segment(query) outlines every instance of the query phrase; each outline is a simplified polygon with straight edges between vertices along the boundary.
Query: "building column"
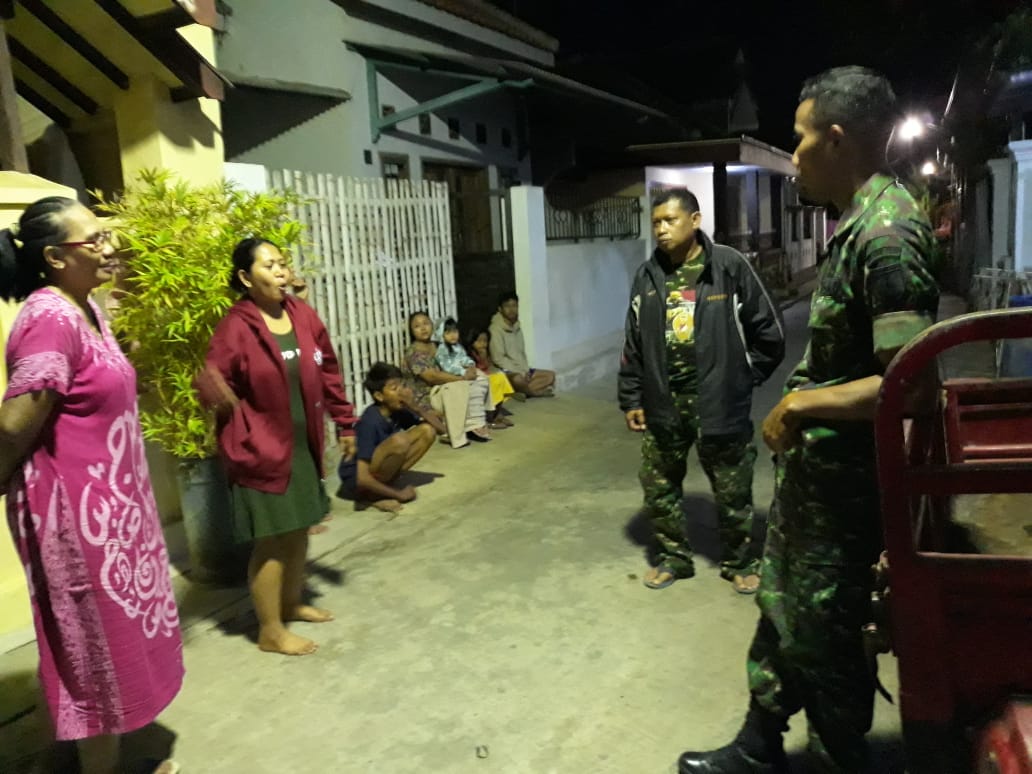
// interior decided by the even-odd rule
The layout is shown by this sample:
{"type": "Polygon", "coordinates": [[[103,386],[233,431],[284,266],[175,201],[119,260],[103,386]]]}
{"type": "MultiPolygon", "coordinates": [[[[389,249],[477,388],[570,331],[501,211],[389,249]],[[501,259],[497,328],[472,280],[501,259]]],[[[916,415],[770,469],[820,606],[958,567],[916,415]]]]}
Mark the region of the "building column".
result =
{"type": "Polygon", "coordinates": [[[1008,157],[999,159],[989,159],[988,164],[992,180],[991,221],[990,225],[991,235],[991,265],[1013,270],[1015,262],[1013,250],[1014,216],[1014,160],[1008,157]]]}
{"type": "Polygon", "coordinates": [[[172,169],[179,177],[193,184],[201,185],[221,180],[223,176],[224,153],[222,140],[219,102],[207,99],[192,99],[177,103],[172,101],[168,88],[153,75],[132,77],[129,90],[117,93],[113,104],[124,182],[129,183],[144,169],[172,169]]]}
{"type": "Polygon", "coordinates": [[[1032,140],[1009,142],[1009,148],[1014,158],[1014,198],[1013,219],[1014,227],[1013,250],[1013,268],[1020,271],[1032,270],[1032,140]]]}
{"type": "Polygon", "coordinates": [[[771,174],[769,182],[771,227],[773,232],[772,247],[781,249],[785,247],[784,236],[784,184],[782,176],[771,174]]]}
{"type": "Polygon", "coordinates": [[[728,176],[725,162],[713,163],[714,224],[713,236],[721,235],[719,241],[726,243],[730,237],[728,203],[728,176]]]}
{"type": "Polygon", "coordinates": [[[760,206],[759,175],[758,171],[746,171],[745,176],[745,200],[747,227],[750,234],[749,243],[749,251],[758,251],[760,246],[760,206]]]}
{"type": "Polygon", "coordinates": [[[512,245],[516,286],[516,291],[520,299],[520,321],[523,332],[528,359],[532,367],[552,369],[552,360],[547,249],[544,213],[545,202],[543,188],[535,186],[514,186],[509,190],[512,221],[512,245]]]}

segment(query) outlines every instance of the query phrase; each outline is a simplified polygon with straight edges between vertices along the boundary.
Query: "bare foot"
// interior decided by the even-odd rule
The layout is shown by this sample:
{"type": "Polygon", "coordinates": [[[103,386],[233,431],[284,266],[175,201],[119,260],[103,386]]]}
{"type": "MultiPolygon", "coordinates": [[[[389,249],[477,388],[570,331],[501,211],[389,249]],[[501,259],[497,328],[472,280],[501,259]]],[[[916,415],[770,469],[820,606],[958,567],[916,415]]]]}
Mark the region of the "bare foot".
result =
{"type": "Polygon", "coordinates": [[[308,528],[308,534],[313,535],[322,534],[328,532],[329,528],[326,524],[320,523],[308,528]]]}
{"type": "Polygon", "coordinates": [[[333,614],[328,610],[308,605],[301,604],[296,606],[293,610],[285,614],[284,620],[289,621],[302,621],[314,623],[320,623],[334,620],[333,614]]]}
{"type": "Polygon", "coordinates": [[[393,499],[381,499],[379,500],[371,501],[370,505],[378,510],[385,512],[396,513],[402,509],[402,503],[393,499]]]}
{"type": "Polygon", "coordinates": [[[258,639],[258,646],[260,650],[294,656],[302,656],[314,653],[318,648],[317,644],[310,640],[292,633],[284,629],[279,633],[270,635],[260,632],[258,639]]]}

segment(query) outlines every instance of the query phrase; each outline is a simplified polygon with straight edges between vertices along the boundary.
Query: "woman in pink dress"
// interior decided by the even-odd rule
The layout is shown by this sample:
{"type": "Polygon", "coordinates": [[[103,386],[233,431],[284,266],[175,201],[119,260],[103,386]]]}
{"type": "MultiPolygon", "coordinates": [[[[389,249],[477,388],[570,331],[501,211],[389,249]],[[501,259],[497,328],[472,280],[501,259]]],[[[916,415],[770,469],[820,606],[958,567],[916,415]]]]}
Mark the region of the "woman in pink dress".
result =
{"type": "MultiPolygon", "coordinates": [[[[0,232],[0,298],[25,301],[9,333],[6,356],[9,383],[0,408],[0,492],[6,492],[9,525],[28,580],[40,657],[39,680],[56,740],[76,740],[81,770],[86,774],[111,774],[119,770],[119,736],[151,723],[179,691],[183,676],[182,646],[165,545],[148,474],[137,411],[135,374],[89,296],[93,289],[111,279],[115,268],[109,234],[89,210],[72,199],[50,197],[31,204],[14,228],[0,232]]],[[[170,760],[157,768],[163,773],[177,770],[170,760]]]]}

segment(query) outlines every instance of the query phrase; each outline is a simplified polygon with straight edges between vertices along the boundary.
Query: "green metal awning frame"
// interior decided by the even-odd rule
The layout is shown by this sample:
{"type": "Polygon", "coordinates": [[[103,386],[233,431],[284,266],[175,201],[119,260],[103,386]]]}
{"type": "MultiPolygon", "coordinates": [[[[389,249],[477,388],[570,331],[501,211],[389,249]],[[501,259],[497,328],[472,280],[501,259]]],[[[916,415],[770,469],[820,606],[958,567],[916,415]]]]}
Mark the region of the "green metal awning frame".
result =
{"type": "Polygon", "coordinates": [[[409,67],[372,59],[366,59],[366,70],[371,136],[374,143],[378,141],[383,132],[406,120],[464,102],[498,91],[510,88],[517,89],[526,89],[534,84],[533,79],[510,80],[487,76],[428,70],[413,66],[409,67]],[[437,97],[427,100],[407,109],[386,115],[381,115],[378,81],[379,68],[386,67],[394,69],[409,69],[473,81],[469,85],[459,88],[437,97]]]}
{"type": "Polygon", "coordinates": [[[667,115],[656,109],[595,88],[525,62],[458,55],[432,54],[416,51],[375,46],[345,41],[347,48],[365,57],[371,134],[373,143],[377,142],[383,132],[408,119],[506,89],[526,90],[534,87],[613,104],[640,114],[662,117],[667,115]],[[385,69],[415,72],[471,82],[467,85],[386,116],[382,115],[377,77],[385,69]]]}

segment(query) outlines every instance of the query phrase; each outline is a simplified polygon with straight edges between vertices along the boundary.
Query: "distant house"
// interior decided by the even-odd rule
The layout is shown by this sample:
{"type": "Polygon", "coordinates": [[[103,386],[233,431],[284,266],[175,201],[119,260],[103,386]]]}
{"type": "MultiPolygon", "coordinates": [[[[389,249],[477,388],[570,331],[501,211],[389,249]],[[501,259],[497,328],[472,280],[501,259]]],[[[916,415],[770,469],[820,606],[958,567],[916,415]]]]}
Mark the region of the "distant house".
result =
{"type": "Polygon", "coordinates": [[[541,146],[531,131],[532,116],[553,110],[575,111],[583,105],[609,105],[637,117],[663,117],[659,110],[562,76],[553,70],[558,41],[514,17],[478,0],[253,0],[232,2],[218,50],[219,67],[237,87],[228,95],[224,110],[227,161],[361,177],[376,176],[444,180],[457,193],[500,188],[509,183],[532,180],[532,151],[541,146]]]}
{"type": "Polygon", "coordinates": [[[15,109],[22,132],[19,140],[28,147],[28,167],[34,173],[77,189],[84,198],[86,189],[117,190],[141,168],[167,167],[194,181],[221,178],[223,154],[218,104],[227,86],[213,65],[213,29],[221,23],[213,0],[184,3],[167,0],[133,4],[131,11],[118,2],[77,2],[74,14],[58,13],[41,0],[21,0],[15,3],[0,3],[0,13],[6,9],[5,29],[11,68],[0,67],[3,77],[10,77],[17,95],[15,109]]]}

